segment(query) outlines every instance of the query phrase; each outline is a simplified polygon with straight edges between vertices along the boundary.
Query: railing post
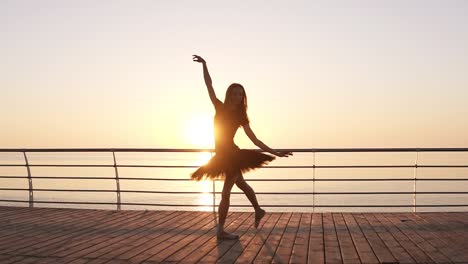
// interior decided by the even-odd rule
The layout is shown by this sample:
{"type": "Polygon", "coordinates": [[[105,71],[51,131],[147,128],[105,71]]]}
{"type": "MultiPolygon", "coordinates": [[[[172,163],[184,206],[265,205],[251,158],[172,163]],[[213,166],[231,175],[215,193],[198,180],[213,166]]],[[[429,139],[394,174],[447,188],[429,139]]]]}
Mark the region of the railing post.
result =
{"type": "Polygon", "coordinates": [[[115,174],[116,184],[117,202],[117,210],[121,210],[121,202],[120,185],[119,176],[118,171],[116,159],[114,150],[113,152],[112,150],[114,164],[115,174]]]}
{"type": "Polygon", "coordinates": [[[33,189],[32,178],[29,164],[27,156],[25,151],[23,151],[23,153],[25,161],[25,165],[27,169],[28,176],[29,190],[29,207],[34,207],[34,202],[33,189]]]}
{"type": "Polygon", "coordinates": [[[413,212],[417,212],[417,193],[416,195],[417,189],[417,177],[418,159],[418,155],[419,151],[417,149],[416,152],[415,162],[414,177],[414,185],[413,202],[413,212]]]}
{"type": "MultiPolygon", "coordinates": [[[[213,205],[213,213],[216,214],[216,187],[215,185],[216,179],[213,179],[212,183],[212,187],[213,201],[212,207],[213,205]]],[[[211,157],[213,157],[213,152],[211,152],[211,157]]]]}
{"type": "Polygon", "coordinates": [[[213,199],[213,203],[212,205],[213,209],[213,213],[216,213],[216,208],[215,210],[216,204],[216,192],[215,194],[216,189],[215,185],[216,179],[213,179],[212,184],[213,199]]]}
{"type": "Polygon", "coordinates": [[[313,155],[313,195],[312,193],[313,199],[313,212],[315,212],[315,188],[316,180],[315,182],[316,166],[316,153],[314,150],[313,155]]]}

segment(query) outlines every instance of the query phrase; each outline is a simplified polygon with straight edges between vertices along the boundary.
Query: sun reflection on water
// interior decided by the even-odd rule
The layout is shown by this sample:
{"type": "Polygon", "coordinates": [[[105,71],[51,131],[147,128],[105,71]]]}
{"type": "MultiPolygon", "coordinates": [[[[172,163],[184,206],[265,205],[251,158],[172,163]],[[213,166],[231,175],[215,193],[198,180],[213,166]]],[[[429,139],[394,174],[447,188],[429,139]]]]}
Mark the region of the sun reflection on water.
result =
{"type": "Polygon", "coordinates": [[[202,192],[196,201],[196,204],[201,205],[209,205],[211,206],[207,206],[199,207],[199,210],[204,211],[212,211],[213,209],[212,205],[213,203],[213,195],[214,194],[208,193],[212,191],[213,182],[209,180],[203,180],[199,182],[196,184],[200,187],[197,188],[202,192]]]}

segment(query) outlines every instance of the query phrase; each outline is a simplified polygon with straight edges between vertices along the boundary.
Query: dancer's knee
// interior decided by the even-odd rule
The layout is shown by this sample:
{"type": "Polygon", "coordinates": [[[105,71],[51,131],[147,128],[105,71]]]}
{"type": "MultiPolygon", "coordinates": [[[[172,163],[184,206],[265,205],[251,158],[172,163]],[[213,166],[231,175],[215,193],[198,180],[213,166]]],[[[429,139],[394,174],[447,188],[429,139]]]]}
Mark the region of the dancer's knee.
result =
{"type": "Polygon", "coordinates": [[[235,183],[238,188],[244,191],[245,190],[249,188],[250,187],[243,177],[241,176],[242,177],[238,177],[235,183]]]}

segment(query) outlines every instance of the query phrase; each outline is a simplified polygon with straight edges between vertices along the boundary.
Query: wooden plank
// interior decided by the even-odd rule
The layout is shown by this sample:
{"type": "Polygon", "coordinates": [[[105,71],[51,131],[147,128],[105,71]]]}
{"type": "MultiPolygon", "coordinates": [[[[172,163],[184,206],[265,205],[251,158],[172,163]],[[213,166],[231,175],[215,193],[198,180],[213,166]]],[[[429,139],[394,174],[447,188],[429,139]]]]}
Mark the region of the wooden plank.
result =
{"type": "MultiPolygon", "coordinates": [[[[239,240],[226,240],[222,241],[217,241],[216,246],[211,249],[208,253],[204,255],[205,256],[198,261],[204,263],[215,263],[219,259],[233,246],[238,243],[240,243],[239,240]]],[[[249,228],[253,228],[253,223],[254,215],[251,213],[244,213],[237,219],[236,219],[232,225],[233,226],[237,227],[234,233],[240,236],[240,240],[245,233],[249,228]]]]}
{"type": "Polygon", "coordinates": [[[114,228],[124,225],[127,221],[131,221],[139,217],[144,213],[141,211],[122,211],[118,212],[109,213],[103,217],[101,221],[97,221],[91,217],[85,221],[82,221],[80,225],[65,226],[66,233],[59,229],[57,233],[58,236],[51,237],[49,231],[38,236],[34,239],[40,239],[42,242],[32,246],[23,252],[32,255],[65,257],[71,251],[78,250],[79,247],[84,245],[95,236],[96,232],[104,233],[114,228]]]}
{"type": "Polygon", "coordinates": [[[464,212],[459,212],[461,213],[455,213],[448,215],[443,216],[445,219],[452,220],[448,222],[450,223],[454,220],[455,220],[455,224],[449,224],[450,227],[453,232],[453,236],[454,240],[460,241],[462,245],[465,244],[468,238],[468,228],[466,228],[468,224],[468,213],[464,212]]]}
{"type": "MultiPolygon", "coordinates": [[[[465,224],[457,220],[458,215],[450,214],[452,215],[444,214],[437,215],[433,214],[428,214],[432,216],[427,217],[425,213],[424,219],[429,219],[437,228],[439,235],[440,236],[447,240],[450,244],[455,246],[464,245],[468,239],[468,231],[465,224]]],[[[466,250],[462,250],[462,251],[468,260],[468,253],[466,250]]]]}
{"type": "Polygon", "coordinates": [[[401,221],[401,219],[406,220],[404,219],[408,218],[403,215],[391,214],[385,214],[386,218],[390,220],[395,226],[411,240],[422,250],[435,262],[438,263],[442,262],[443,263],[450,263],[450,260],[446,257],[429,243],[417,234],[411,227],[406,224],[406,221],[401,221]]]}
{"type": "MultiPolygon", "coordinates": [[[[187,256],[204,247],[203,251],[208,252],[208,245],[215,247],[216,239],[214,235],[216,231],[216,227],[214,225],[213,227],[190,242],[182,248],[175,252],[171,255],[167,257],[164,261],[169,262],[179,262],[187,256]]],[[[234,227],[238,224],[244,219],[247,219],[253,214],[249,213],[240,214],[239,213],[235,214],[231,214],[231,216],[227,218],[225,225],[231,232],[233,231],[237,233],[239,231],[234,227]]]]}
{"type": "Polygon", "coordinates": [[[69,245],[62,247],[55,248],[53,253],[60,257],[66,257],[76,250],[81,248],[87,244],[94,244],[96,240],[103,236],[110,236],[117,232],[121,232],[133,224],[142,222],[146,219],[150,218],[151,213],[146,211],[117,211],[112,214],[107,215],[107,218],[102,220],[102,222],[96,225],[86,226],[79,226],[84,228],[69,234],[73,243],[68,243],[69,245]]]}
{"type": "Polygon", "coordinates": [[[311,218],[311,226],[309,242],[308,251],[308,256],[307,263],[311,263],[315,264],[316,263],[320,264],[325,263],[324,235],[323,224],[323,215],[318,213],[314,213],[311,218]]]}
{"type": "MultiPolygon", "coordinates": [[[[78,223],[88,215],[89,217],[92,213],[91,212],[83,213],[82,215],[76,216],[76,214],[70,213],[60,213],[60,211],[57,211],[50,214],[46,211],[38,215],[23,216],[30,219],[26,222],[17,222],[13,225],[13,229],[9,231],[11,232],[10,237],[13,237],[17,239],[21,239],[23,237],[29,237],[34,236],[35,232],[39,232],[38,227],[42,229],[46,229],[47,228],[55,230],[57,229],[57,225],[61,225],[63,223],[69,223],[73,221],[76,223],[78,223]]],[[[104,214],[101,212],[95,212],[94,215],[104,214]]],[[[4,237],[2,238],[9,239],[4,237]]]]}
{"type": "Polygon", "coordinates": [[[180,212],[169,220],[165,220],[161,222],[157,222],[150,226],[150,228],[147,233],[143,233],[143,235],[138,239],[138,243],[134,244],[127,243],[123,247],[114,250],[108,253],[105,257],[108,258],[120,259],[129,261],[131,259],[136,257],[140,255],[147,256],[148,253],[145,253],[145,251],[149,250],[156,245],[167,239],[170,235],[179,230],[185,228],[190,225],[192,220],[196,219],[201,217],[201,213],[187,212],[180,212]]]}
{"type": "Polygon", "coordinates": [[[3,264],[20,263],[22,262],[20,261],[26,258],[25,256],[17,256],[13,255],[11,256],[10,257],[6,259],[1,262],[3,264]]]}
{"type": "Polygon", "coordinates": [[[168,237],[150,249],[135,257],[130,259],[130,261],[138,262],[143,260],[146,262],[154,262],[159,263],[170,255],[174,253],[182,247],[197,237],[193,233],[203,230],[202,232],[208,232],[214,230],[216,224],[215,219],[204,214],[206,216],[201,216],[194,219],[187,223],[183,228],[179,228],[176,232],[171,232],[168,237]]]}
{"type": "MultiPolygon", "coordinates": [[[[27,227],[34,224],[52,221],[60,221],[60,219],[68,219],[72,216],[76,216],[79,211],[71,211],[53,210],[49,212],[47,207],[42,210],[32,210],[30,214],[21,214],[21,216],[16,215],[14,216],[10,216],[8,220],[12,227],[22,228],[27,227]]],[[[89,214],[94,210],[86,210],[80,213],[84,215],[89,214]]],[[[6,223],[4,227],[9,227],[6,223]]],[[[95,210],[94,213],[98,212],[98,210],[95,210]]]]}
{"type": "Polygon", "coordinates": [[[126,225],[104,236],[89,240],[84,247],[79,247],[78,250],[70,254],[66,255],[66,257],[73,258],[80,258],[84,257],[91,258],[95,258],[100,256],[123,248],[127,245],[133,245],[140,243],[141,234],[150,231],[152,226],[156,223],[171,221],[176,217],[177,213],[175,212],[164,211],[157,214],[155,213],[146,213],[140,218],[130,222],[126,225]]]}
{"type": "Polygon", "coordinates": [[[290,261],[289,263],[294,264],[300,264],[307,263],[308,244],[309,242],[310,232],[311,228],[310,228],[312,217],[312,213],[302,213],[301,216],[299,226],[292,250],[290,261]]]}
{"type": "MultiPolygon", "coordinates": [[[[105,260],[103,263],[99,258],[97,261],[93,260],[85,263],[88,264],[104,264],[102,263],[111,264],[128,264],[130,263],[126,260],[116,259],[109,260],[105,260]]],[[[150,262],[143,262],[146,264],[153,264],[150,262]]]]}
{"type": "Polygon", "coordinates": [[[393,263],[397,261],[393,255],[374,230],[369,224],[365,216],[366,214],[353,214],[356,221],[360,227],[364,235],[368,241],[379,261],[382,262],[393,263]]]}
{"type": "Polygon", "coordinates": [[[0,231],[0,237],[4,239],[9,239],[12,237],[16,238],[24,234],[30,234],[32,230],[36,230],[36,225],[41,223],[48,222],[57,222],[64,218],[69,219],[72,213],[67,214],[59,210],[52,210],[50,213],[46,210],[39,210],[30,210],[29,215],[27,210],[19,215],[11,215],[5,218],[3,223],[1,223],[2,227],[0,231]]]}
{"type": "Polygon", "coordinates": [[[59,260],[57,259],[55,260],[53,259],[49,261],[49,259],[46,260],[48,261],[41,262],[36,264],[42,264],[59,263],[76,264],[85,264],[89,263],[89,259],[79,258],[77,259],[72,259],[68,260],[63,259],[59,260]]]}
{"type": "Polygon", "coordinates": [[[21,213],[30,214],[39,210],[48,209],[54,209],[52,208],[43,208],[39,207],[31,208],[27,206],[22,207],[8,206],[0,206],[0,219],[4,217],[11,216],[13,216],[21,214],[21,213]]]}
{"type": "MultiPolygon", "coordinates": [[[[366,214],[366,219],[374,229],[377,234],[393,255],[397,260],[398,262],[403,263],[416,263],[415,260],[396,239],[392,231],[395,231],[395,229],[388,228],[385,224],[381,222],[375,214],[366,214]]],[[[413,243],[413,248],[417,248],[413,243]]]]}
{"type": "MultiPolygon", "coordinates": [[[[123,263],[128,263],[128,261],[124,260],[113,259],[101,258],[95,258],[97,259],[92,259],[87,261],[86,264],[96,264],[113,263],[118,263],[116,262],[121,261],[123,263]]],[[[66,263],[69,264],[73,264],[71,263],[66,263]]]]}
{"type": "Polygon", "coordinates": [[[282,236],[278,246],[274,255],[272,263],[289,263],[291,256],[294,244],[298,230],[301,217],[301,213],[293,213],[282,236]]]}
{"type": "Polygon", "coordinates": [[[283,235],[289,221],[293,213],[284,213],[282,215],[272,231],[266,238],[259,252],[253,261],[257,262],[261,262],[265,263],[267,262],[271,262],[281,239],[283,235]]]}
{"type": "Polygon", "coordinates": [[[456,231],[454,230],[458,231],[454,234],[453,238],[457,241],[463,241],[463,240],[468,234],[468,230],[466,227],[468,224],[468,214],[460,212],[461,213],[444,213],[439,217],[435,217],[438,218],[443,219],[444,224],[448,226],[451,230],[456,231]]]}
{"type": "Polygon", "coordinates": [[[343,263],[341,254],[337,235],[332,215],[331,213],[323,213],[323,223],[324,237],[325,259],[325,263],[343,263]]]}
{"type": "MultiPolygon", "coordinates": [[[[89,215],[89,216],[77,221],[62,222],[55,225],[50,225],[47,223],[43,223],[37,227],[32,237],[28,238],[35,243],[27,247],[17,251],[18,254],[24,254],[22,253],[41,255],[39,254],[35,254],[41,251],[45,248],[55,245],[56,247],[64,245],[63,241],[70,241],[66,239],[67,235],[73,237],[75,231],[78,230],[85,232],[89,229],[89,227],[96,223],[92,220],[105,220],[107,219],[112,220],[107,211],[102,214],[97,214],[97,216],[89,215]]],[[[47,251],[43,254],[50,254],[50,251],[47,251]]],[[[79,218],[78,216],[75,218],[79,218]]]]}
{"type": "Polygon", "coordinates": [[[0,263],[4,264],[14,262],[11,259],[15,257],[18,257],[13,255],[7,254],[0,254],[0,263]]]}
{"type": "Polygon", "coordinates": [[[60,212],[62,211],[58,209],[54,210],[47,210],[50,208],[38,208],[18,207],[20,208],[12,207],[15,209],[9,210],[5,209],[0,212],[0,222],[3,226],[4,225],[9,223],[7,222],[18,223],[21,221],[29,221],[32,219],[24,216],[34,216],[39,215],[44,213],[42,212],[55,213],[60,212]]]}
{"type": "MultiPolygon", "coordinates": [[[[183,263],[197,263],[202,258],[206,255],[212,250],[217,247],[216,228],[213,228],[211,232],[201,238],[204,241],[207,237],[209,238],[206,242],[202,244],[198,244],[201,241],[195,239],[194,243],[190,243],[187,248],[189,252],[183,252],[180,250],[173,255],[169,257],[166,261],[179,260],[183,263]],[[194,248],[197,244],[199,248],[194,248]]],[[[238,213],[232,213],[226,218],[225,228],[227,232],[234,232],[238,229],[242,222],[237,220],[242,215],[238,213]]]]}
{"type": "Polygon", "coordinates": [[[379,214],[374,214],[378,221],[383,224],[383,225],[395,238],[398,242],[408,253],[416,262],[433,263],[433,260],[411,240],[392,222],[388,218],[387,214],[393,214],[391,213],[377,213],[379,214]]]}
{"type": "Polygon", "coordinates": [[[420,217],[416,216],[419,214],[407,214],[407,216],[411,221],[404,222],[409,226],[419,235],[449,259],[454,262],[462,262],[467,260],[463,255],[464,248],[466,248],[466,244],[461,247],[463,248],[458,248],[456,244],[451,243],[443,239],[439,234],[436,227],[432,226],[428,226],[430,223],[420,217]]]}
{"type": "Polygon", "coordinates": [[[371,247],[368,242],[360,227],[351,213],[343,213],[342,215],[344,219],[353,242],[360,259],[362,263],[379,263],[379,261],[371,247]]]}
{"type": "Polygon", "coordinates": [[[178,217],[186,217],[180,212],[174,212],[167,211],[160,213],[151,213],[146,216],[143,222],[135,222],[131,224],[134,227],[126,226],[127,232],[123,231],[122,233],[114,234],[107,242],[105,241],[93,246],[92,249],[87,249],[77,252],[82,254],[82,257],[91,258],[98,258],[102,256],[107,258],[111,258],[117,255],[132,249],[132,248],[142,244],[147,240],[146,236],[156,228],[161,228],[161,224],[167,223],[178,219],[178,217]]]}
{"type": "MultiPolygon", "coordinates": [[[[280,215],[276,214],[271,214],[267,213],[262,220],[259,225],[258,229],[255,228],[251,221],[251,223],[247,225],[248,229],[241,235],[240,240],[233,244],[224,254],[219,260],[218,258],[218,263],[234,263],[242,253],[245,248],[247,248],[250,243],[258,233],[266,228],[265,224],[269,221],[271,217],[277,217],[278,220],[280,215]]],[[[254,218],[254,214],[252,214],[251,218],[254,218]]],[[[245,229],[245,226],[242,228],[245,229]]]]}
{"type": "Polygon", "coordinates": [[[32,209],[26,206],[1,206],[0,204],[0,212],[1,214],[6,213],[15,212],[13,211],[18,211],[26,209],[32,209]]]}
{"type": "Polygon", "coordinates": [[[77,264],[84,264],[90,261],[88,260],[90,259],[75,259],[69,258],[51,257],[41,257],[35,262],[32,263],[37,264],[45,264],[58,263],[77,264]]]}
{"type": "MultiPolygon", "coordinates": [[[[25,237],[29,237],[33,232],[37,230],[38,221],[39,217],[35,216],[28,216],[23,218],[29,220],[22,222],[21,219],[16,220],[14,219],[8,219],[13,222],[9,224],[4,224],[0,230],[0,252],[4,252],[4,250],[11,246],[12,242],[15,240],[20,240],[25,237]]],[[[49,215],[45,213],[44,220],[39,220],[41,221],[53,222],[58,221],[54,218],[55,214],[49,215]]]]}
{"type": "Polygon", "coordinates": [[[63,236],[64,232],[67,228],[69,221],[73,224],[69,225],[80,224],[94,218],[101,219],[105,217],[105,212],[100,212],[93,215],[74,216],[70,215],[64,218],[58,216],[55,220],[47,217],[36,216],[38,222],[34,224],[22,226],[23,230],[19,230],[14,237],[10,239],[4,239],[10,243],[10,246],[5,250],[1,250],[0,253],[15,252],[16,254],[20,254],[24,252],[30,253],[35,248],[39,248],[51,243],[54,236],[63,236]]]}
{"type": "Polygon", "coordinates": [[[334,213],[332,214],[339,243],[339,247],[343,261],[343,263],[348,264],[346,263],[354,264],[361,263],[357,252],[349,232],[343,217],[341,213],[334,213]]]}
{"type": "Polygon", "coordinates": [[[251,263],[257,255],[265,242],[267,238],[279,220],[283,215],[282,213],[272,213],[271,217],[266,221],[264,225],[252,238],[248,244],[242,245],[244,250],[241,253],[236,260],[237,263],[251,263]]]}
{"type": "Polygon", "coordinates": [[[6,261],[5,263],[20,263],[22,264],[35,263],[40,260],[41,260],[41,258],[28,256],[16,256],[6,261]]]}

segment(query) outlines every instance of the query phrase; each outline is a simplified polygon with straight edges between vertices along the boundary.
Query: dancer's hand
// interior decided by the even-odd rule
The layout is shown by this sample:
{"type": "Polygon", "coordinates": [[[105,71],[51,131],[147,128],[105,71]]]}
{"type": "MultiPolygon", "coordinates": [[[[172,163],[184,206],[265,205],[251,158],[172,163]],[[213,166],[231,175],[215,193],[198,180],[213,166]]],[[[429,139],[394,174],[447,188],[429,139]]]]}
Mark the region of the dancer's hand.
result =
{"type": "Polygon", "coordinates": [[[277,156],[281,157],[285,157],[292,156],[293,154],[292,152],[280,151],[282,152],[277,152],[277,156]]]}
{"type": "Polygon", "coordinates": [[[192,55],[193,57],[193,61],[205,64],[206,62],[203,58],[197,55],[192,55]]]}

